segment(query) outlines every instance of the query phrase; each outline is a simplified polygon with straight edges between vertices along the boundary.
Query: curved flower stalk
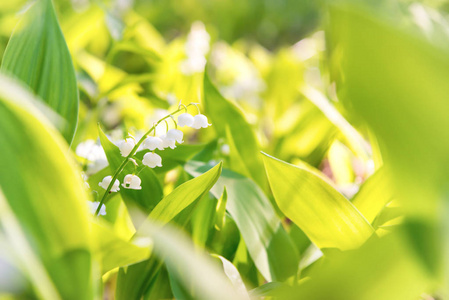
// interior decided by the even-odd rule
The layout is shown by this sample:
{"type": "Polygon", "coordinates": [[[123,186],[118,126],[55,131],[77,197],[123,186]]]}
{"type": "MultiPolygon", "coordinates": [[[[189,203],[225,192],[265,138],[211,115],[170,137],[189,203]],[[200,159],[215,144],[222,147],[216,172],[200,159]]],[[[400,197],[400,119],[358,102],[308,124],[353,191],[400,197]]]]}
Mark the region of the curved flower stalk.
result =
{"type": "MultiPolygon", "coordinates": [[[[153,152],[157,149],[162,150],[166,148],[175,149],[176,143],[180,144],[183,143],[183,132],[177,129],[178,123],[183,126],[191,127],[196,129],[205,128],[211,125],[207,122],[207,117],[201,114],[196,102],[185,105],[180,103],[177,110],[158,120],[137,142],[132,136],[128,137],[118,145],[122,156],[125,157],[123,161],[114,173],[114,175],[105,177],[99,185],[105,189],[105,191],[98,205],[95,215],[99,216],[101,208],[105,201],[108,194],[119,190],[119,184],[118,177],[125,167],[128,162],[132,162],[137,165],[136,161],[132,158],[136,153],[142,143],[146,149],[153,151],[146,153],[142,162],[145,165],[151,168],[162,167],[162,160],[160,156],[153,152]],[[155,137],[156,128],[161,122],[166,122],[167,126],[167,133],[159,137],[155,137]],[[187,113],[187,108],[193,105],[197,106],[198,113],[195,117],[187,113]],[[172,118],[175,125],[175,129],[168,129],[168,124],[166,119],[172,118]],[[179,116],[177,123],[173,115],[185,110],[185,112],[179,116]],[[153,136],[149,136],[153,132],[153,136]]],[[[139,190],[142,189],[140,185],[141,181],[139,177],[135,174],[127,174],[122,185],[123,188],[139,190]]]]}

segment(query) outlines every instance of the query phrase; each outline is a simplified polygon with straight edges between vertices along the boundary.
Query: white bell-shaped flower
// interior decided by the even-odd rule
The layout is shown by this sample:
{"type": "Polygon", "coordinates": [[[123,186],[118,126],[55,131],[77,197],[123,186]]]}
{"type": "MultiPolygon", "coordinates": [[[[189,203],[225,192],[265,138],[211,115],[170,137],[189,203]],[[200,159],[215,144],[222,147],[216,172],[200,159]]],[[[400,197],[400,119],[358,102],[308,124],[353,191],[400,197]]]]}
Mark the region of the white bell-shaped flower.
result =
{"type": "Polygon", "coordinates": [[[176,147],[175,142],[176,144],[176,140],[174,139],[168,138],[165,134],[160,137],[161,138],[163,142],[163,146],[164,148],[168,148],[175,149],[176,147]]]}
{"type": "MultiPolygon", "coordinates": [[[[111,183],[112,177],[113,176],[107,176],[103,178],[102,182],[99,183],[99,186],[106,190],[110,183],[111,183]]],[[[116,192],[120,190],[119,186],[120,184],[119,180],[116,179],[110,191],[112,192],[116,192]]]]}
{"type": "Polygon", "coordinates": [[[145,154],[142,161],[143,164],[151,168],[160,167],[162,167],[162,159],[158,154],[150,152],[149,152],[145,154]]]}
{"type": "Polygon", "coordinates": [[[122,156],[124,157],[128,156],[131,152],[135,145],[135,143],[134,139],[130,138],[127,138],[119,144],[119,148],[122,156]]]}
{"type": "Polygon", "coordinates": [[[163,150],[164,150],[163,144],[163,140],[161,138],[152,136],[149,136],[144,142],[144,148],[148,149],[152,151],[156,149],[163,150]]]}
{"type": "Polygon", "coordinates": [[[178,125],[181,127],[188,126],[188,127],[192,126],[193,122],[194,122],[194,118],[191,114],[187,113],[184,113],[178,116],[178,125]]]}
{"type": "Polygon", "coordinates": [[[183,143],[183,132],[177,129],[171,129],[167,131],[166,136],[168,139],[172,139],[176,141],[176,142],[180,144],[183,143]]]}
{"type": "Polygon", "coordinates": [[[125,188],[129,189],[140,190],[142,189],[141,184],[141,180],[138,176],[130,174],[129,174],[124,177],[124,181],[122,185],[125,188]]]}
{"type": "Polygon", "coordinates": [[[191,127],[195,129],[206,128],[209,126],[211,126],[212,125],[208,123],[208,120],[206,116],[202,114],[198,114],[194,116],[194,121],[191,127]]]}
{"type": "MultiPolygon", "coordinates": [[[[87,201],[88,206],[91,213],[94,214],[95,214],[96,210],[97,210],[100,203],[101,202],[95,202],[87,201]]],[[[104,204],[103,203],[100,209],[99,214],[100,215],[106,215],[106,208],[104,204]]]]}

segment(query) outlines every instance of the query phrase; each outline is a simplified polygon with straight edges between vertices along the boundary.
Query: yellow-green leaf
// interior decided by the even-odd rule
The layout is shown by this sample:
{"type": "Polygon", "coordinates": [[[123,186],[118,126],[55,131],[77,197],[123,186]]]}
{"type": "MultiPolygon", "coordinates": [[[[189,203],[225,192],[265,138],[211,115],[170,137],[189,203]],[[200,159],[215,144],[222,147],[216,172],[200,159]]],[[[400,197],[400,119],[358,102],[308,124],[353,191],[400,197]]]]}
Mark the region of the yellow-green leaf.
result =
{"type": "Polygon", "coordinates": [[[346,250],[359,247],[373,234],[373,229],[367,221],[354,206],[342,195],[322,179],[314,174],[302,168],[284,162],[266,155],[264,159],[270,185],[277,203],[282,212],[303,230],[310,240],[321,248],[335,248],[346,250]]]}
{"type": "Polygon", "coordinates": [[[66,120],[59,129],[66,140],[70,145],[77,127],[78,109],[78,94],[76,78],[72,60],[57,19],[51,0],[37,0],[25,13],[14,32],[6,48],[1,69],[19,79],[31,88],[44,102],[66,120]]]}
{"type": "Polygon", "coordinates": [[[14,215],[20,222],[21,229],[32,246],[34,253],[41,261],[62,298],[67,299],[92,299],[90,239],[90,231],[88,227],[87,202],[89,197],[82,182],[81,176],[69,152],[68,145],[43,114],[35,107],[36,99],[14,81],[0,74],[0,146],[0,164],[2,171],[0,175],[0,186],[14,215]]]}

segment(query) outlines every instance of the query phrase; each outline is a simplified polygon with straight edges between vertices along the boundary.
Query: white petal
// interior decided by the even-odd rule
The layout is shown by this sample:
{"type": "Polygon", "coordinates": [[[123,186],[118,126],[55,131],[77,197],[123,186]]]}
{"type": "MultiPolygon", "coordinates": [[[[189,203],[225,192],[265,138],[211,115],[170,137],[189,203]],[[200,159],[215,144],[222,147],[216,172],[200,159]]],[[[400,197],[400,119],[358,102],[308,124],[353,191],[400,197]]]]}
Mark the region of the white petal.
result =
{"type": "Polygon", "coordinates": [[[152,151],[156,149],[163,150],[163,143],[162,139],[158,137],[150,136],[144,142],[144,147],[152,151]]]}
{"type": "Polygon", "coordinates": [[[199,115],[194,116],[194,122],[192,126],[191,127],[195,129],[206,128],[209,126],[211,126],[211,124],[209,124],[206,116],[202,114],[197,114],[199,115]]]}
{"type": "Polygon", "coordinates": [[[192,125],[194,121],[194,117],[188,113],[184,113],[178,116],[178,125],[181,127],[188,126],[188,127],[192,126],[192,125]]]}
{"type": "Polygon", "coordinates": [[[131,152],[135,145],[135,143],[134,139],[130,138],[127,138],[119,144],[119,148],[122,156],[124,157],[128,156],[131,152]]]}
{"type": "Polygon", "coordinates": [[[175,140],[177,142],[181,144],[182,142],[183,144],[183,132],[179,130],[175,129],[171,129],[167,132],[166,137],[169,139],[175,140]]]}
{"type": "Polygon", "coordinates": [[[130,174],[129,174],[125,176],[124,181],[122,185],[124,188],[131,189],[140,190],[141,188],[141,180],[138,176],[130,174]]]}
{"type": "Polygon", "coordinates": [[[175,149],[176,147],[175,143],[177,142],[173,139],[168,138],[166,135],[162,135],[161,138],[163,141],[163,147],[166,148],[170,147],[171,149],[175,149]]]}
{"type": "Polygon", "coordinates": [[[151,168],[160,167],[162,167],[162,159],[158,154],[150,152],[149,152],[145,154],[142,161],[143,164],[151,168]]]}

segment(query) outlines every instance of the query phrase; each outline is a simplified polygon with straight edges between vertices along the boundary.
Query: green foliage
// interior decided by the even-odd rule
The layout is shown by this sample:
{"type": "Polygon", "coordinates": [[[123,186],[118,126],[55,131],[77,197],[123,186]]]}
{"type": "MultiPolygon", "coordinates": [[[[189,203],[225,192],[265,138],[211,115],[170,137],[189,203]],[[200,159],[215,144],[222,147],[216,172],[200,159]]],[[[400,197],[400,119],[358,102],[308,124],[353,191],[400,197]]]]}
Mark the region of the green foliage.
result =
{"type": "MultiPolygon", "coordinates": [[[[18,221],[19,228],[30,250],[42,266],[41,271],[55,287],[54,295],[48,299],[92,299],[93,294],[90,234],[87,211],[85,207],[88,196],[82,184],[82,180],[72,159],[68,153],[68,146],[44,116],[35,106],[37,100],[17,83],[4,75],[0,75],[0,134],[1,148],[0,163],[4,171],[0,172],[0,185],[6,200],[2,206],[10,207],[11,218],[18,221]]],[[[24,268],[33,274],[33,265],[24,268]]],[[[7,222],[1,226],[9,226],[7,222]]],[[[40,295],[44,298],[49,295],[40,295]]],[[[20,253],[21,249],[15,249],[20,253]]]]}
{"type": "Polygon", "coordinates": [[[64,120],[60,127],[60,131],[70,145],[74,135],[78,119],[78,91],[73,64],[53,7],[52,0],[39,0],[32,5],[23,16],[8,44],[2,62],[1,69],[24,82],[34,92],[50,107],[60,115],[64,120]]]}
{"type": "Polygon", "coordinates": [[[336,248],[342,250],[354,249],[363,244],[374,232],[371,226],[354,206],[329,184],[314,174],[306,170],[286,163],[266,155],[265,161],[268,177],[276,201],[284,214],[299,226],[315,245],[321,248],[336,248]]]}
{"type": "Polygon", "coordinates": [[[427,1],[423,4],[402,0],[389,0],[378,2],[342,0],[327,3],[306,1],[144,1],[83,1],[37,0],[24,6],[25,0],[0,1],[0,52],[3,56],[0,77],[0,299],[115,299],[119,300],[196,299],[444,299],[449,298],[447,258],[448,122],[449,26],[442,1],[427,1]]]}

